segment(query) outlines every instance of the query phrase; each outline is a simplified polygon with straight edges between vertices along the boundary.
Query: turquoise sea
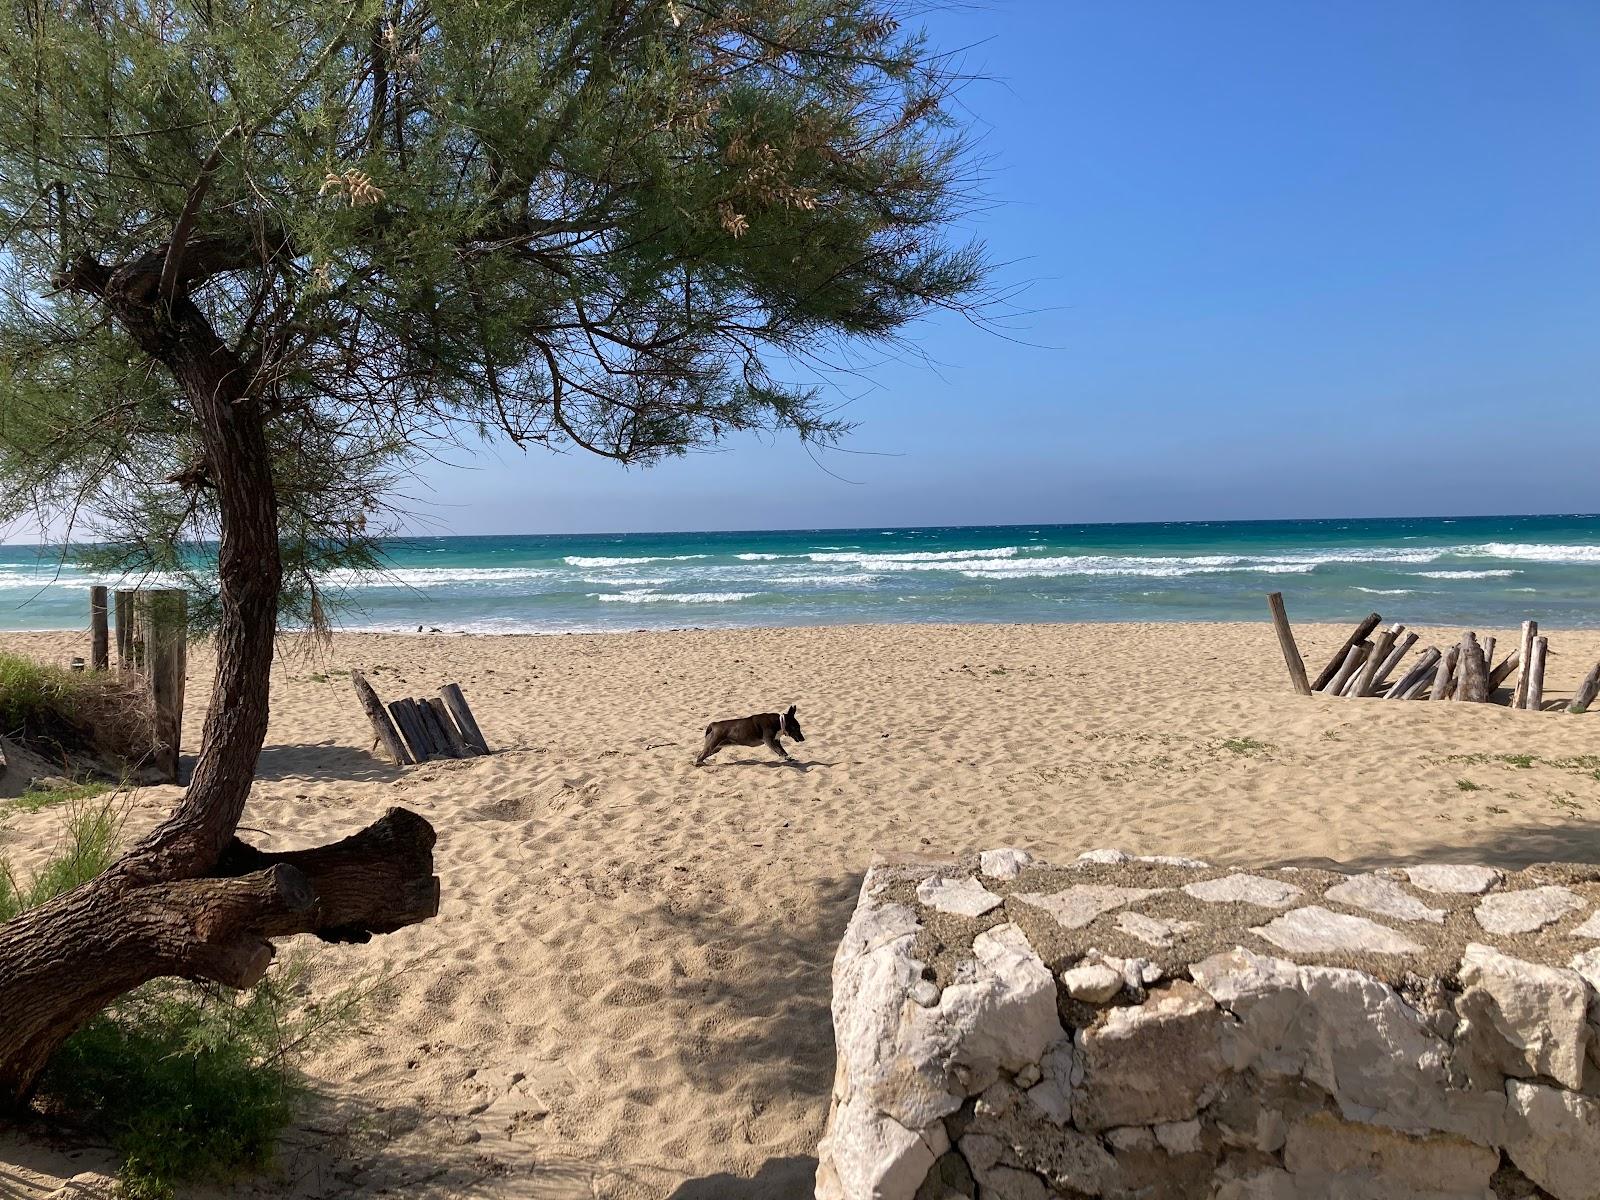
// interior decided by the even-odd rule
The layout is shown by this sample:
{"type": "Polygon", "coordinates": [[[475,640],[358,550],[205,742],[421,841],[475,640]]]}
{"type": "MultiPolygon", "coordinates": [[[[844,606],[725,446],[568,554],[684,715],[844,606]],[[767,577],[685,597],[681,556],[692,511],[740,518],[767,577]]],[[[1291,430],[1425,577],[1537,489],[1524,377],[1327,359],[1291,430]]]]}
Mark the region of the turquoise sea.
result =
{"type": "MultiPolygon", "coordinates": [[[[1292,619],[1350,621],[1375,608],[1394,621],[1505,628],[1531,615],[1553,628],[1600,626],[1600,515],[1070,525],[415,538],[387,543],[389,569],[381,575],[339,574],[324,581],[347,629],[548,632],[875,622],[1015,622],[1263,619],[1265,592],[1284,591],[1292,619]]],[[[0,545],[0,630],[83,628],[87,623],[87,588],[94,582],[136,584],[90,576],[48,548],[0,545]]]]}

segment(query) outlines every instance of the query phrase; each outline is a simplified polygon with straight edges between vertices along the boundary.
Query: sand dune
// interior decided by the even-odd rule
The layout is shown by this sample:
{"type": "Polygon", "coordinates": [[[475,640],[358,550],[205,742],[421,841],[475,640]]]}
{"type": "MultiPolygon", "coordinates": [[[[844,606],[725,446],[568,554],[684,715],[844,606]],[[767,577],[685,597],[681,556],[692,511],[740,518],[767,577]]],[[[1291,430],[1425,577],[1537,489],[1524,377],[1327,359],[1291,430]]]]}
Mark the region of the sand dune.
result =
{"type": "MultiPolygon", "coordinates": [[[[808,1194],[833,1066],[829,1009],[829,960],[874,851],[958,852],[1014,844],[1063,860],[1092,845],[1241,862],[1529,861],[1600,856],[1600,765],[1599,718],[1448,704],[1297,700],[1289,694],[1271,627],[1262,625],[903,626],[547,637],[341,636],[326,655],[288,654],[279,660],[271,730],[245,824],[276,847],[326,841],[405,804],[435,824],[445,900],[438,920],[358,948],[308,945],[322,987],[359,972],[392,971],[393,993],[366,1033],[314,1062],[323,1099],[285,1150],[283,1179],[257,1185],[263,1193],[331,1197],[394,1190],[427,1197],[798,1197],[808,1194]],[[345,672],[355,666],[389,698],[461,681],[497,754],[490,758],[399,770],[377,761],[345,672]],[[701,771],[691,765],[706,720],[797,702],[808,739],[783,766],[762,751],[728,750],[701,771]]],[[[1600,633],[1553,633],[1548,699],[1565,698],[1600,653],[1600,633]]],[[[60,814],[15,815],[0,831],[0,851],[25,868],[49,852],[60,814]]],[[[6,635],[0,645],[58,659],[82,650],[78,635],[6,635]]],[[[210,661],[194,655],[187,751],[200,731],[210,661]]],[[[145,827],[173,802],[173,789],[148,788],[137,795],[130,827],[145,827]]],[[[1345,630],[1302,629],[1307,658],[1320,664],[1345,630]]]]}

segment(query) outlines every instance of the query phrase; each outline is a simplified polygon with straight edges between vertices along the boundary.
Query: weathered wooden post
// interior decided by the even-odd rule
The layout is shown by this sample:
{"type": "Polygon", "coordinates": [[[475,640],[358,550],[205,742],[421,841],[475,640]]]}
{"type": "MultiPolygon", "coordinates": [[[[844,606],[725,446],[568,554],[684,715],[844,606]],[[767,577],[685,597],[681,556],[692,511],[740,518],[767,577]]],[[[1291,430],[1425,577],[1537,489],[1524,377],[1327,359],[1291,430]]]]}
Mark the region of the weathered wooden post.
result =
{"type": "Polygon", "coordinates": [[[360,671],[352,671],[351,676],[353,685],[376,736],[396,765],[408,765],[414,761],[406,749],[395,727],[377,694],[360,671]]]}
{"type": "Polygon", "coordinates": [[[1600,692],[1600,663],[1597,663],[1584,679],[1573,700],[1568,707],[1569,713],[1580,714],[1585,712],[1600,692]]]}
{"type": "Polygon", "coordinates": [[[116,629],[117,663],[119,673],[126,673],[132,669],[133,612],[133,598],[135,593],[130,590],[118,589],[114,594],[116,629]]]}
{"type": "Polygon", "coordinates": [[[1380,670],[1384,665],[1396,640],[1404,630],[1404,624],[1396,623],[1381,634],[1356,676],[1356,681],[1348,694],[1357,698],[1369,696],[1374,691],[1380,670]]]}
{"type": "Polygon", "coordinates": [[[178,782],[183,710],[186,680],[187,624],[186,594],[180,590],[160,590],[141,595],[146,618],[144,652],[148,666],[149,691],[152,707],[156,747],[155,766],[169,782],[178,782]]]}
{"type": "Polygon", "coordinates": [[[1338,694],[1335,690],[1327,686],[1345,663],[1352,648],[1361,643],[1382,621],[1379,613],[1372,613],[1358,625],[1332,657],[1311,685],[1312,691],[1324,691],[1330,694],[1338,694]]]}
{"type": "Polygon", "coordinates": [[[1538,621],[1528,620],[1522,624],[1519,652],[1519,673],[1513,696],[1511,707],[1520,709],[1527,707],[1526,701],[1529,677],[1533,663],[1533,649],[1538,630],[1538,621]]]}
{"type": "Polygon", "coordinates": [[[446,706],[455,719],[466,744],[482,755],[488,755],[491,751],[468,704],[458,683],[448,683],[442,688],[441,695],[446,706]]]}
{"type": "Polygon", "coordinates": [[[1544,636],[1534,638],[1531,665],[1526,674],[1527,681],[1523,707],[1530,711],[1540,711],[1542,705],[1544,680],[1548,650],[1548,638],[1544,636]]]}
{"type": "Polygon", "coordinates": [[[109,669],[108,589],[104,586],[95,585],[90,590],[91,646],[91,669],[101,673],[109,669]]]}
{"type": "Polygon", "coordinates": [[[1290,676],[1292,686],[1299,695],[1308,696],[1312,694],[1303,660],[1288,620],[1281,592],[1272,592],[1267,598],[1274,626],[1290,676]]]}

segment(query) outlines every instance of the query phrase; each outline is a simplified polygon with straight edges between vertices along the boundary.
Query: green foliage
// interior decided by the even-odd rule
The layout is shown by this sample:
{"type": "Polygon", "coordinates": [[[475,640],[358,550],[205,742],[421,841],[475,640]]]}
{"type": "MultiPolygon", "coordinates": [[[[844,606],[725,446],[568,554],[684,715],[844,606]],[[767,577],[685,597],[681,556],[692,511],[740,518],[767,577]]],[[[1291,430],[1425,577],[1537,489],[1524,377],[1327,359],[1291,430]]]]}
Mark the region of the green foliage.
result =
{"type": "Polygon", "coordinates": [[[22,912],[36,907],[90,880],[108,868],[116,854],[123,822],[123,808],[112,799],[104,798],[93,802],[75,801],[68,811],[60,847],[44,867],[24,883],[4,859],[0,859],[0,924],[22,912]]]}
{"type": "Polygon", "coordinates": [[[308,959],[299,955],[275,966],[257,987],[242,995],[215,986],[167,981],[154,982],[125,997],[72,1037],[54,1057],[41,1086],[48,1101],[105,1130],[123,1157],[122,1192],[135,1200],[158,1200],[171,1195],[175,1184],[190,1181],[225,1183],[271,1164],[280,1135],[289,1125],[308,1089],[297,1065],[307,1052],[356,1030],[375,984],[364,980],[320,1004],[309,999],[305,979],[308,959]]]}
{"type": "Polygon", "coordinates": [[[113,790],[114,785],[106,781],[86,778],[53,786],[30,786],[22,795],[7,802],[0,802],[0,812],[7,811],[30,813],[63,804],[91,800],[113,790]]]}
{"type": "Polygon", "coordinates": [[[286,572],[285,608],[315,617],[338,567],[371,567],[411,459],[440,447],[502,436],[518,446],[574,447],[641,465],[751,430],[784,429],[825,444],[847,428],[825,402],[825,385],[926,311],[982,303],[982,249],[950,238],[972,206],[973,162],[947,102],[958,81],[893,0],[757,0],[708,5],[678,0],[340,0],[213,0],[191,7],[33,0],[15,7],[0,54],[0,426],[0,509],[26,507],[88,523],[101,538],[100,565],[177,575],[207,596],[221,519],[195,407],[175,377],[180,310],[217,336],[266,425],[286,572]]]}
{"type": "Polygon", "coordinates": [[[1221,742],[1221,748],[1240,756],[1250,757],[1267,754],[1275,748],[1272,744],[1252,737],[1241,737],[1243,738],[1226,739],[1221,742]]]}
{"type": "Polygon", "coordinates": [[[153,737],[146,703],[114,675],[72,671],[0,651],[0,735],[25,743],[56,760],[99,753],[134,763],[148,754],[153,737]]]}
{"type": "Polygon", "coordinates": [[[1482,790],[1481,786],[1468,779],[1461,778],[1456,780],[1456,785],[1459,790],[1467,792],[1482,790]]]}

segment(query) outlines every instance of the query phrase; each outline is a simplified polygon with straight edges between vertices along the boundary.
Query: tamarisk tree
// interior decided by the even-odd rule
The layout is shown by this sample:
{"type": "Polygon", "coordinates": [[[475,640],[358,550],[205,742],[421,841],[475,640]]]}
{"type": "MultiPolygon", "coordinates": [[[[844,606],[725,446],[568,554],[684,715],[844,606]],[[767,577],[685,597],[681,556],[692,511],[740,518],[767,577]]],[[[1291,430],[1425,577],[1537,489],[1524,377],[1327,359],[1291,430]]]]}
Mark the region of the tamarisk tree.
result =
{"type": "Polygon", "coordinates": [[[981,304],[983,254],[950,233],[966,205],[971,160],[946,108],[953,75],[892,0],[9,0],[0,56],[0,504],[91,528],[103,554],[125,568],[191,571],[215,633],[217,672],[191,781],[172,815],[98,879],[0,928],[0,1105],[24,1102],[49,1054],[115,995],[162,974],[251,986],[270,963],[273,939],[305,932],[355,942],[431,917],[438,908],[428,823],[400,809],[334,846],[268,855],[235,837],[266,730],[274,633],[287,613],[319,623],[324,570],[379,562],[382,516],[413,458],[443,441],[577,449],[641,464],[750,429],[783,429],[818,443],[843,433],[806,365],[892,339],[928,309],[981,304]]]}

